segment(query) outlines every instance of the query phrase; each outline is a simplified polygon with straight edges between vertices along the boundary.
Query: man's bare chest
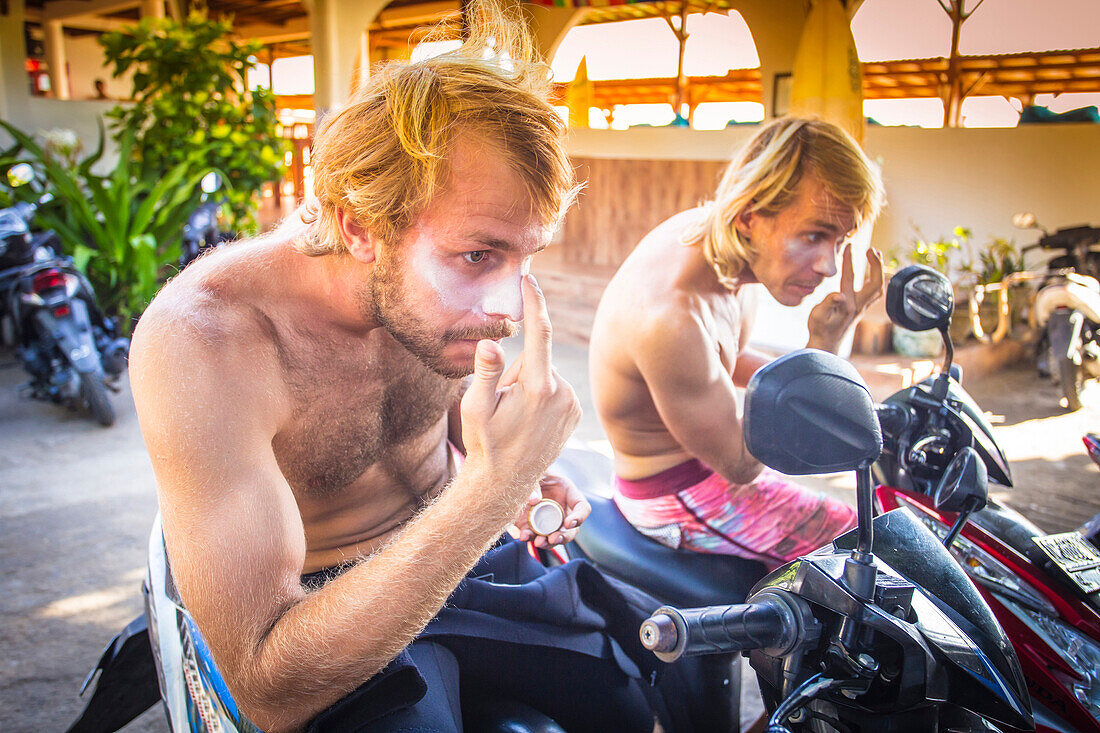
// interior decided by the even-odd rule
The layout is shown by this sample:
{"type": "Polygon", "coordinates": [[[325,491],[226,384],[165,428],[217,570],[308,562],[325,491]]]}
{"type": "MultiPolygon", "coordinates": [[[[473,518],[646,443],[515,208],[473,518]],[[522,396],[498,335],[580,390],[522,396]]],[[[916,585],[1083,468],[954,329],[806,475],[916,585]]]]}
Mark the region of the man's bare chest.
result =
{"type": "Polygon", "coordinates": [[[732,298],[710,303],[702,311],[702,323],[712,347],[715,351],[726,372],[732,375],[739,355],[745,345],[741,336],[751,327],[743,323],[741,310],[732,298]]]}
{"type": "Polygon", "coordinates": [[[458,383],[430,372],[400,347],[393,349],[359,349],[326,357],[322,354],[303,355],[283,361],[292,405],[289,417],[272,442],[280,468],[294,490],[308,495],[329,495],[341,491],[372,469],[390,490],[419,492],[427,488],[417,485],[427,479],[419,475],[425,459],[437,451],[446,434],[446,415],[457,395],[458,383]]]}

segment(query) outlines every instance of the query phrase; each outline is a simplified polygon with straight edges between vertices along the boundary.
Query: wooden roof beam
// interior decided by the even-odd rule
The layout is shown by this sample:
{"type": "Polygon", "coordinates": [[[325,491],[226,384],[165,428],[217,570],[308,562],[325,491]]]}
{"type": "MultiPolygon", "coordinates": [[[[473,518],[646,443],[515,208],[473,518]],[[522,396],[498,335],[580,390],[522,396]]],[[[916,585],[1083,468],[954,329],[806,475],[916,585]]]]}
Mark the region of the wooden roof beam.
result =
{"type": "Polygon", "coordinates": [[[45,21],[60,21],[64,24],[70,18],[78,18],[91,15],[104,15],[132,9],[141,6],[141,0],[49,0],[43,5],[41,19],[45,21]]]}

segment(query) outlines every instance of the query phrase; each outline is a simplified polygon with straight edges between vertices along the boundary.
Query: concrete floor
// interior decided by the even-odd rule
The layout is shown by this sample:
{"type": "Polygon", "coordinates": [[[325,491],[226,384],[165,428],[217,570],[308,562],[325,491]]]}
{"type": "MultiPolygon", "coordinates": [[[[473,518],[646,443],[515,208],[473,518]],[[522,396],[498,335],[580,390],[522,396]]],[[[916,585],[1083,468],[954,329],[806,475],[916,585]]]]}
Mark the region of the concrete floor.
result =
{"type": "MultiPolygon", "coordinates": [[[[0,575],[3,579],[0,612],[0,730],[11,732],[64,730],[83,705],[76,692],[108,640],[142,609],[139,595],[148,531],[157,507],[152,472],[144,450],[128,387],[113,398],[119,418],[114,427],[104,430],[85,416],[51,405],[19,399],[16,388],[25,378],[10,354],[0,353],[0,575]]],[[[979,404],[999,417],[995,432],[1011,460],[1017,486],[1006,499],[1048,531],[1070,529],[1100,510],[1100,475],[1084,454],[1079,435],[1100,428],[1100,386],[1090,385],[1083,410],[1068,415],[1059,408],[1055,388],[1035,377],[1034,370],[1024,364],[968,385],[979,404]]],[[[583,348],[556,345],[554,363],[577,390],[586,412],[575,438],[593,448],[606,450],[606,443],[591,408],[583,348]]],[[[848,475],[816,478],[812,483],[850,501],[853,483],[848,475]]],[[[161,710],[154,708],[125,730],[159,732],[167,730],[161,710]]]]}

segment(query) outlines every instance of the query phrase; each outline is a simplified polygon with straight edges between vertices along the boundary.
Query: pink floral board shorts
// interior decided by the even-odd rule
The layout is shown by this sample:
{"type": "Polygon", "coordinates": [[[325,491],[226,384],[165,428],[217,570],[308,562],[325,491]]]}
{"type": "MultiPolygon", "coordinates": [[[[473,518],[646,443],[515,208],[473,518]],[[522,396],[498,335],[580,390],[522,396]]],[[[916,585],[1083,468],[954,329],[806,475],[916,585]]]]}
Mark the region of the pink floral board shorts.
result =
{"type": "Polygon", "coordinates": [[[700,461],[694,459],[639,481],[614,478],[614,501],[627,519],[642,533],[666,546],[710,553],[729,554],[760,561],[771,569],[819,548],[856,525],[856,513],[853,508],[806,488],[767,468],[750,484],[732,485],[700,461]]]}

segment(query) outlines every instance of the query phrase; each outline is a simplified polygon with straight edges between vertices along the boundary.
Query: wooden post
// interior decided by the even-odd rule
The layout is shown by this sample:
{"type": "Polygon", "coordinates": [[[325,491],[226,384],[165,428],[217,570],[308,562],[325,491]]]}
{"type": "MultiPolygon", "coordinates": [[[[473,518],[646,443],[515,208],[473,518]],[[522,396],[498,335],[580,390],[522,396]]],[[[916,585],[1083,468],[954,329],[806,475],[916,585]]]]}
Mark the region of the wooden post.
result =
{"type": "Polygon", "coordinates": [[[676,87],[673,105],[675,115],[680,116],[682,107],[688,100],[688,80],[684,68],[684,59],[688,32],[686,26],[689,6],[687,0],[682,0],[677,14],[678,24],[673,22],[673,15],[663,8],[662,16],[677,39],[678,43],[678,65],[676,87]]]}
{"type": "Polygon", "coordinates": [[[959,68],[959,43],[962,25],[980,6],[984,0],[979,0],[968,13],[964,11],[964,0],[937,0],[944,11],[950,17],[952,24],[952,38],[945,84],[943,127],[958,127],[961,123],[961,106],[966,94],[962,88],[961,74],[959,68]]]}

